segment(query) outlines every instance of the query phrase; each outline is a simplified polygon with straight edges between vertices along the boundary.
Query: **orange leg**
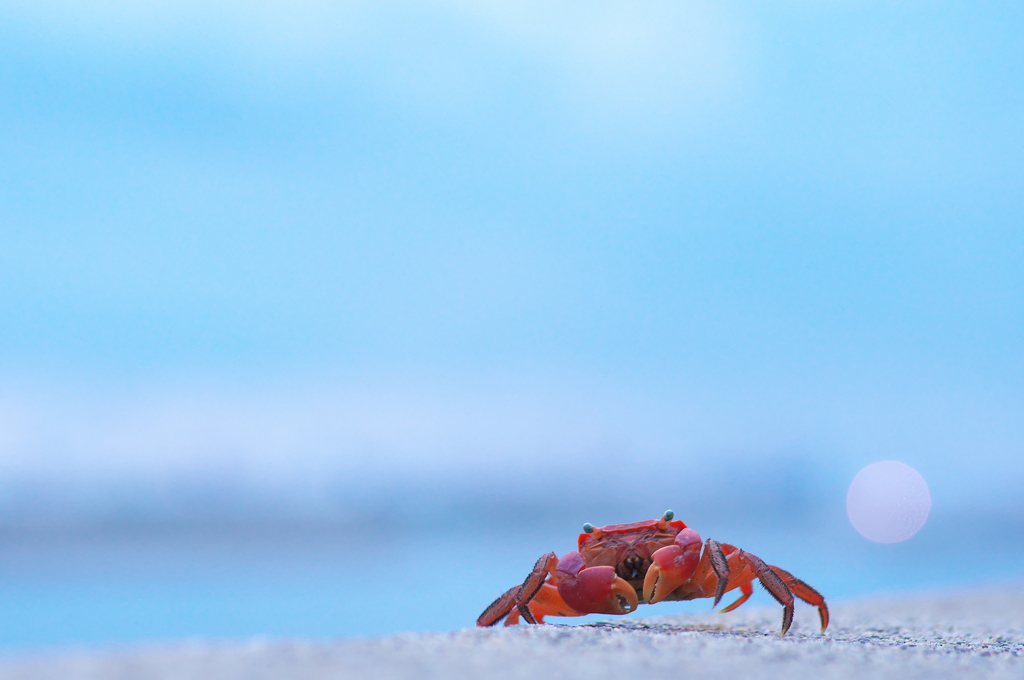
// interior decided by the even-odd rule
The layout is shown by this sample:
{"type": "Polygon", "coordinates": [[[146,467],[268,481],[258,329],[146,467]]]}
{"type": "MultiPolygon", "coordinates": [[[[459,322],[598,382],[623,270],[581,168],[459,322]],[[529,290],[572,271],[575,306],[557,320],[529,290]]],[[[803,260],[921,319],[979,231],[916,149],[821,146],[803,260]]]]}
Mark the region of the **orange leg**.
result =
{"type": "MultiPolygon", "coordinates": [[[[507,615],[511,616],[510,613],[515,608],[515,599],[522,585],[512,587],[490,604],[478,618],[476,624],[478,626],[492,626],[498,622],[507,615]]],[[[518,619],[518,613],[515,618],[518,619]]]]}
{"type": "Polygon", "coordinates": [[[758,557],[750,553],[740,550],[737,558],[742,562],[746,562],[756,575],[762,585],[776,601],[783,606],[783,621],[780,636],[784,636],[792,624],[794,612],[794,600],[793,595],[783,580],[758,557]]]}
{"type": "MultiPolygon", "coordinates": [[[[557,585],[553,580],[549,579],[541,588],[528,604],[529,610],[539,624],[543,622],[545,616],[573,617],[586,615],[577,611],[565,603],[558,590],[557,585]]],[[[509,618],[519,611],[513,610],[509,618]]]]}
{"type": "Polygon", "coordinates": [[[477,626],[493,626],[507,616],[505,625],[513,625],[519,622],[520,617],[530,624],[543,623],[544,616],[580,616],[584,615],[566,604],[558,591],[556,578],[554,574],[557,557],[553,552],[540,557],[522,584],[511,588],[487,607],[477,620],[477,626]]]}
{"type": "Polygon", "coordinates": [[[705,545],[705,552],[692,579],[677,590],[678,594],[691,597],[710,597],[714,594],[716,605],[725,592],[740,587],[742,596],[722,611],[731,611],[743,604],[753,593],[751,582],[756,578],[783,607],[782,636],[788,631],[792,623],[794,595],[818,608],[823,632],[827,627],[829,620],[828,610],[823,597],[810,586],[780,568],[766,564],[758,557],[728,544],[719,544],[709,538],[705,545]]]}
{"type": "Polygon", "coordinates": [[[644,586],[644,597],[651,604],[671,596],[675,599],[690,599],[714,596],[714,607],[719,603],[724,593],[757,576],[742,559],[743,552],[728,544],[723,545],[712,539],[707,539],[702,546],[695,532],[691,532],[696,540],[689,540],[685,546],[671,546],[660,549],[653,555],[653,564],[649,567],[644,586]],[[690,560],[688,569],[684,560],[690,560]]]}
{"type": "Polygon", "coordinates": [[[521,586],[511,588],[490,604],[478,618],[476,624],[482,627],[491,626],[497,623],[515,608],[522,617],[529,623],[537,623],[529,609],[528,604],[542,587],[549,574],[553,575],[554,570],[558,557],[553,553],[548,553],[539,558],[521,586]]]}
{"type": "Polygon", "coordinates": [[[804,601],[818,608],[822,634],[827,629],[829,622],[829,612],[823,596],[810,586],[783,569],[769,564],[769,568],[777,574],[783,581],[792,593],[804,601]]]}
{"type": "Polygon", "coordinates": [[[750,598],[753,593],[753,587],[749,581],[740,585],[740,587],[742,594],[735,602],[720,610],[720,613],[726,613],[734,610],[743,604],[746,600],[750,598]]]}
{"type": "Polygon", "coordinates": [[[693,597],[715,597],[713,606],[717,606],[725,593],[750,582],[758,576],[748,561],[744,559],[743,551],[729,544],[721,544],[709,538],[706,543],[705,552],[708,556],[708,568],[695,574],[691,588],[693,597]]]}

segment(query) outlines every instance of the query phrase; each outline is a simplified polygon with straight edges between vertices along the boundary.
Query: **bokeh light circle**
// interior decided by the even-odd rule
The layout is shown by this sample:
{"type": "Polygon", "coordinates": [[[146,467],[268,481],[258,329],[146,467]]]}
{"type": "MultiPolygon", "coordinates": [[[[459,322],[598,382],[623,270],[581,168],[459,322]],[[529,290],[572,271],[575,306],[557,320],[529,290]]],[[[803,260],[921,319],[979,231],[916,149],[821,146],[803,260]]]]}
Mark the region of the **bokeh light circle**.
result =
{"type": "Polygon", "coordinates": [[[903,541],[914,535],[925,524],[931,508],[931,498],[927,483],[915,469],[901,462],[888,460],[874,463],[863,468],[854,478],[850,485],[847,496],[847,511],[851,522],[857,531],[870,540],[882,543],[893,543],[903,541]]]}

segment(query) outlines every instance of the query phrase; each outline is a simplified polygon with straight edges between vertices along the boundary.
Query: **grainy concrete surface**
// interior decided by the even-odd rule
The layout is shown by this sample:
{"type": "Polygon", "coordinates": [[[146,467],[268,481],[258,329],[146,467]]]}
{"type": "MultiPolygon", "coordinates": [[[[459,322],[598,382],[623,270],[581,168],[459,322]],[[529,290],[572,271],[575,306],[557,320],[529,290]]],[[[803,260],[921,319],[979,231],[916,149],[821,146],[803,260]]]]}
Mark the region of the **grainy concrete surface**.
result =
{"type": "Polygon", "coordinates": [[[312,642],[262,639],[235,643],[189,642],[116,651],[70,651],[42,656],[0,660],[0,680],[128,680],[235,680],[301,680],[351,678],[409,679],[436,678],[645,678],[783,678],[787,680],[845,678],[953,678],[1024,679],[1024,588],[899,598],[879,598],[833,605],[833,623],[826,635],[818,635],[816,610],[799,606],[794,627],[784,639],[777,636],[782,612],[776,607],[753,608],[723,615],[707,614],[666,618],[620,619],[581,626],[554,625],[462,630],[436,634],[406,634],[377,639],[312,642]]]}

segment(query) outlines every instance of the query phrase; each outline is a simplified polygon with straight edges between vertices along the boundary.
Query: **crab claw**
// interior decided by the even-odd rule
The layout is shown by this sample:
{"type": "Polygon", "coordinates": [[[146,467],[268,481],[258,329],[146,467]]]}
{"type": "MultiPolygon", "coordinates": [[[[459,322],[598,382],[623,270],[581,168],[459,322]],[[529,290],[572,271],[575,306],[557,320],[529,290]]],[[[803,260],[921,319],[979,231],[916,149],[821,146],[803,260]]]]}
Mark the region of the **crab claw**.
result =
{"type": "Polygon", "coordinates": [[[561,559],[555,572],[558,579],[558,590],[566,604],[581,613],[596,613],[622,615],[634,611],[638,605],[638,598],[635,589],[617,575],[614,568],[610,566],[585,567],[579,553],[569,553],[561,559]]]}
{"type": "Polygon", "coordinates": [[[643,586],[643,596],[646,603],[654,604],[664,599],[677,588],[693,576],[700,558],[700,540],[698,536],[696,542],[683,545],[676,544],[660,548],[652,554],[652,563],[648,569],[643,586]]]}

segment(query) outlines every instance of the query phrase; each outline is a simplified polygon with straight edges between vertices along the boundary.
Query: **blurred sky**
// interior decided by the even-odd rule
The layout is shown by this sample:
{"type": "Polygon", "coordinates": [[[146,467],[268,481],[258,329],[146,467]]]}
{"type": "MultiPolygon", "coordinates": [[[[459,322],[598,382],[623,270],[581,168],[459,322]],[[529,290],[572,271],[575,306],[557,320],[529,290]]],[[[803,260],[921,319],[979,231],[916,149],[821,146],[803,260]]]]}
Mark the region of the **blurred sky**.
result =
{"type": "MultiPolygon", "coordinates": [[[[12,0],[0,7],[0,508],[5,520],[65,513],[174,513],[217,504],[234,488],[238,507],[316,515],[392,487],[411,495],[431,488],[502,489],[501,503],[533,495],[627,497],[683,511],[688,499],[794,503],[793,481],[825,489],[838,508],[852,474],[873,460],[900,459],[918,469],[932,486],[935,509],[1023,516],[1024,236],[1024,6],[1019,2],[794,1],[493,3],[450,0],[347,2],[12,0]]],[[[588,516],[596,523],[641,519],[588,516]]]]}

